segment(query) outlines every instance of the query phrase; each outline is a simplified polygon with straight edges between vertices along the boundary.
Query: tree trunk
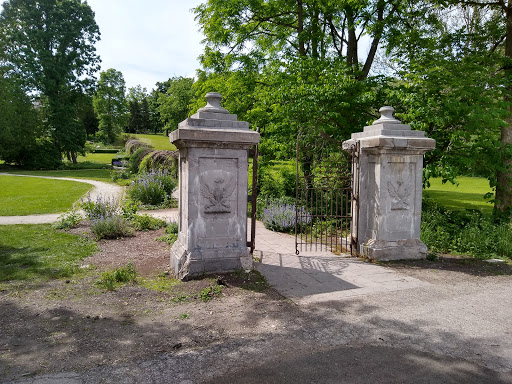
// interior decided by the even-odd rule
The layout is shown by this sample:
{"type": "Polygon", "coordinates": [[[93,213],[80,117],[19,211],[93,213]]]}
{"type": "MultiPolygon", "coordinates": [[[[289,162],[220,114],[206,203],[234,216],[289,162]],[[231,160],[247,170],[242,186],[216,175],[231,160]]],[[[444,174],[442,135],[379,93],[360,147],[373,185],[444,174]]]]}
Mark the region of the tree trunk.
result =
{"type": "MultiPolygon", "coordinates": [[[[497,172],[496,198],[494,208],[496,213],[501,216],[509,216],[512,212],[512,160],[503,153],[502,158],[504,169],[497,172]]],[[[509,0],[506,12],[506,28],[505,51],[505,56],[512,59],[512,0],[509,0]]],[[[512,144],[512,105],[510,108],[510,116],[507,120],[507,125],[502,127],[500,141],[503,148],[512,144]]],[[[509,103],[512,103],[512,86],[507,86],[506,98],[509,103]]],[[[508,79],[512,79],[512,68],[508,65],[505,72],[508,79]]]]}
{"type": "Polygon", "coordinates": [[[71,153],[72,162],[73,164],[77,164],[77,153],[73,151],[71,153]]]}
{"type": "Polygon", "coordinates": [[[303,4],[302,0],[297,0],[297,30],[298,36],[299,54],[301,57],[306,56],[306,52],[305,48],[303,32],[304,25],[303,4]]]}

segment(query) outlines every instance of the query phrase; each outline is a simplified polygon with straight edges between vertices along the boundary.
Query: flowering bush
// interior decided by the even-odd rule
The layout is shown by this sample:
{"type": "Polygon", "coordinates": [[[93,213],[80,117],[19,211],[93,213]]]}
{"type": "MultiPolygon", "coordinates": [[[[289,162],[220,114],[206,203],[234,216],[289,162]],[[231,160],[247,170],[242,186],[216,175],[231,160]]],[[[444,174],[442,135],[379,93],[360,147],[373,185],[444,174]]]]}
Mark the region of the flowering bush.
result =
{"type": "MultiPolygon", "coordinates": [[[[295,222],[296,208],[294,204],[282,203],[277,200],[271,200],[267,206],[263,211],[262,220],[266,228],[274,231],[283,232],[292,232],[295,228],[295,222]]],[[[311,222],[311,217],[303,207],[299,207],[299,213],[302,217],[302,225],[307,224],[311,222]]]]}
{"type": "Polygon", "coordinates": [[[127,236],[133,236],[135,231],[130,225],[129,222],[120,215],[117,214],[112,216],[107,216],[96,218],[91,221],[91,231],[93,232],[97,239],[114,239],[127,236]]]}
{"type": "Polygon", "coordinates": [[[140,174],[132,183],[128,193],[131,198],[136,201],[140,201],[142,204],[151,205],[159,205],[171,199],[171,195],[176,186],[176,180],[166,173],[161,171],[151,171],[153,172],[140,174]]]}
{"type": "Polygon", "coordinates": [[[113,197],[112,199],[101,196],[98,196],[94,202],[91,198],[89,194],[86,199],[82,199],[80,206],[84,211],[88,219],[92,220],[112,216],[117,214],[118,208],[118,203],[113,197]]]}

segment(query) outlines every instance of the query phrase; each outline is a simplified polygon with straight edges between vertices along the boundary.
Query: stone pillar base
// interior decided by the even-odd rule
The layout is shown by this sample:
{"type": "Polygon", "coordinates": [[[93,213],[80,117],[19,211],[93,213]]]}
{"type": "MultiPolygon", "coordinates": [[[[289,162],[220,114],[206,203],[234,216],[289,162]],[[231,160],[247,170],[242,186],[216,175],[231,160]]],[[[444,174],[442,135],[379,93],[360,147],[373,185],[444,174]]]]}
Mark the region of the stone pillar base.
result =
{"type": "Polygon", "coordinates": [[[401,260],[406,260],[425,259],[427,255],[427,247],[421,240],[417,239],[400,240],[396,241],[390,241],[370,239],[366,243],[362,245],[362,254],[369,259],[382,261],[401,260]]]}
{"type": "Polygon", "coordinates": [[[249,248],[228,248],[220,250],[206,249],[188,252],[178,239],[172,246],[170,260],[171,267],[175,272],[178,279],[186,281],[192,278],[215,273],[225,273],[240,270],[252,270],[253,266],[253,260],[249,248]]]}

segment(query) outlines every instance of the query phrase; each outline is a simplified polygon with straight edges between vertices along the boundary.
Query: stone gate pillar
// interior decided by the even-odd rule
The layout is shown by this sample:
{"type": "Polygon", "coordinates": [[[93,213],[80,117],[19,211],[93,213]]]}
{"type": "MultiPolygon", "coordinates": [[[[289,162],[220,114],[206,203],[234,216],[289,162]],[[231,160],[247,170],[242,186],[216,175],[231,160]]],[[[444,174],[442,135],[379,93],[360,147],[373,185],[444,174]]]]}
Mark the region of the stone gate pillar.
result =
{"type": "Polygon", "coordinates": [[[247,247],[247,206],[248,184],[248,149],[259,141],[259,133],[249,129],[249,122],[237,121],[237,116],[230,113],[219,105],[222,97],[219,93],[206,93],[207,106],[199,109],[197,113],[180,123],[177,130],[170,133],[170,140],[179,150],[179,231],[178,238],[171,248],[170,263],[179,279],[185,279],[204,274],[228,272],[239,269],[252,268],[252,258],[247,247]]]}
{"type": "Polygon", "coordinates": [[[365,126],[363,132],[352,134],[351,139],[343,143],[344,149],[357,148],[358,154],[354,161],[359,161],[357,178],[354,182],[354,193],[358,195],[358,203],[355,208],[352,232],[357,233],[358,253],[371,259],[382,260],[417,259],[426,257],[427,248],[420,238],[422,199],[422,174],[424,153],[435,148],[435,140],[425,137],[424,131],[412,131],[409,125],[403,124],[393,117],[394,108],[386,106],[380,109],[381,117],[370,126],[365,126]]]}

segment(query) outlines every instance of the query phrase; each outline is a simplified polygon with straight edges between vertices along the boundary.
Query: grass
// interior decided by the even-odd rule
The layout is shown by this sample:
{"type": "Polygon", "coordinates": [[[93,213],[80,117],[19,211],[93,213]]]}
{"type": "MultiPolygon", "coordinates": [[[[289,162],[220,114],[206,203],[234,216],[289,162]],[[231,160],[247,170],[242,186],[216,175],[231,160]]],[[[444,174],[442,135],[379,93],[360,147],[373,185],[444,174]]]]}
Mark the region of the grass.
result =
{"type": "Polygon", "coordinates": [[[54,230],[50,225],[12,225],[8,226],[0,226],[0,282],[31,280],[45,280],[52,278],[68,277],[72,275],[78,270],[79,262],[83,259],[93,254],[97,249],[94,242],[86,238],[68,233],[54,230]]]}
{"type": "Polygon", "coordinates": [[[78,163],[82,163],[87,162],[91,163],[96,164],[101,167],[105,166],[106,165],[111,165],[111,160],[117,155],[114,153],[88,153],[84,156],[78,156],[77,159],[78,163]]]}
{"type": "Polygon", "coordinates": [[[77,170],[62,170],[40,171],[13,170],[6,171],[10,173],[25,175],[40,176],[59,177],[63,177],[82,179],[88,179],[105,182],[110,182],[112,181],[109,169],[79,169],[77,170]]]}
{"type": "Polygon", "coordinates": [[[448,182],[443,185],[440,178],[430,179],[430,187],[424,190],[424,196],[430,198],[440,205],[450,210],[476,209],[487,215],[492,213],[493,205],[482,197],[487,193],[492,192],[487,179],[474,177],[460,177],[456,179],[459,185],[454,185],[448,182]]]}
{"type": "Polygon", "coordinates": [[[169,142],[169,137],[162,134],[155,135],[153,134],[130,134],[135,137],[139,140],[143,142],[150,144],[155,150],[176,150],[176,147],[169,142]]]}
{"type": "Polygon", "coordinates": [[[0,175],[0,216],[7,216],[37,214],[54,213],[63,212],[70,209],[77,200],[93,187],[89,184],[64,180],[57,180],[15,176],[0,175]]]}

